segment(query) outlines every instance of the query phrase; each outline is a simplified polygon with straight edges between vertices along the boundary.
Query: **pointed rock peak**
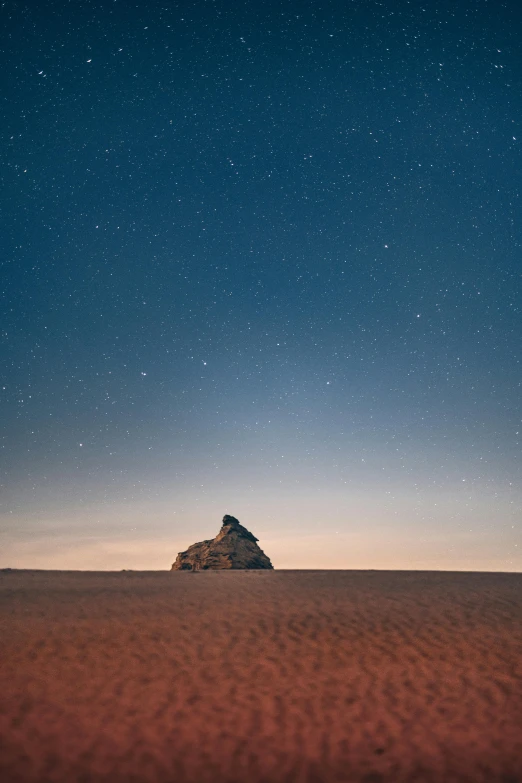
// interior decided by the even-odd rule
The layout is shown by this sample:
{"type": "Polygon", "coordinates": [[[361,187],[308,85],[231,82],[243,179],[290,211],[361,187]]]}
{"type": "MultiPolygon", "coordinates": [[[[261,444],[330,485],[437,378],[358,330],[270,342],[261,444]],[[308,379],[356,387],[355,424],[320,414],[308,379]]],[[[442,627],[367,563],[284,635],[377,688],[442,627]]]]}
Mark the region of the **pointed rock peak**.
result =
{"type": "Polygon", "coordinates": [[[245,569],[273,569],[271,562],[257,544],[258,539],[244,527],[240,523],[235,517],[227,514],[223,517],[222,527],[214,539],[201,542],[192,545],[184,552],[179,553],[175,562],[172,566],[172,570],[245,569]]]}
{"type": "Polygon", "coordinates": [[[228,524],[240,524],[238,519],[230,515],[226,514],[225,514],[222,521],[223,525],[228,524]]]}
{"type": "Polygon", "coordinates": [[[254,535],[243,526],[240,523],[235,517],[226,514],[223,518],[221,531],[216,538],[220,538],[229,533],[236,533],[254,542],[259,541],[254,535]]]}

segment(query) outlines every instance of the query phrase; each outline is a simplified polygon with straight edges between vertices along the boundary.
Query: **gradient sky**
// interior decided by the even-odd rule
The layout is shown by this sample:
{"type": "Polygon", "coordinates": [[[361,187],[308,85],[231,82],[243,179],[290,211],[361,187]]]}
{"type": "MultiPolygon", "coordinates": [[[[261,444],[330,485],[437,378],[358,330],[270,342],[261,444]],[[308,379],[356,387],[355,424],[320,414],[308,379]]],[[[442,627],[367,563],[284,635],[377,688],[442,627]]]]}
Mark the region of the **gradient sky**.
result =
{"type": "Polygon", "coordinates": [[[421,0],[148,2],[53,0],[45,3],[6,2],[2,7],[4,92],[2,121],[3,227],[1,232],[3,297],[0,567],[164,569],[190,544],[217,534],[223,513],[231,513],[254,532],[276,568],[375,568],[521,570],[521,337],[522,7],[519,0],[421,0]]]}

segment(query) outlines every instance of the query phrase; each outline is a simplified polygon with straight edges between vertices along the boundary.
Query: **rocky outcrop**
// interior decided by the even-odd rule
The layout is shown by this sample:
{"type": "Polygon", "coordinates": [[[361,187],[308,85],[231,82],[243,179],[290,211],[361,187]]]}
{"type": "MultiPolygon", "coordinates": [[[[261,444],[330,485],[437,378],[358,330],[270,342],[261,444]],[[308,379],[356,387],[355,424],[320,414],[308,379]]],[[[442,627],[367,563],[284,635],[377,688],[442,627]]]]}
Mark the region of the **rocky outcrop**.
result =
{"type": "Polygon", "coordinates": [[[185,570],[189,571],[202,570],[253,569],[274,569],[270,560],[264,553],[257,544],[258,539],[239,523],[237,519],[229,515],[224,515],[221,529],[215,538],[194,544],[185,551],[178,554],[171,570],[185,570]]]}

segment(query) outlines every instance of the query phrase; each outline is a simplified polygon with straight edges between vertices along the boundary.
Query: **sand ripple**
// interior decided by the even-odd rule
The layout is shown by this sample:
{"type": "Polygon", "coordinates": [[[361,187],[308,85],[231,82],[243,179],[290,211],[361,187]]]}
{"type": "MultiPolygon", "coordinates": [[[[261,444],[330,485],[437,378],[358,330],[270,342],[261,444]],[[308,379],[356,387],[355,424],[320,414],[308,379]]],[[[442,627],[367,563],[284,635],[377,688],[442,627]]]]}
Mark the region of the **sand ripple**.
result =
{"type": "Polygon", "coordinates": [[[501,574],[279,571],[274,572],[122,573],[13,572],[0,574],[1,671],[0,678],[0,779],[9,783],[317,783],[325,782],[514,783],[522,780],[522,574],[501,574]]]}

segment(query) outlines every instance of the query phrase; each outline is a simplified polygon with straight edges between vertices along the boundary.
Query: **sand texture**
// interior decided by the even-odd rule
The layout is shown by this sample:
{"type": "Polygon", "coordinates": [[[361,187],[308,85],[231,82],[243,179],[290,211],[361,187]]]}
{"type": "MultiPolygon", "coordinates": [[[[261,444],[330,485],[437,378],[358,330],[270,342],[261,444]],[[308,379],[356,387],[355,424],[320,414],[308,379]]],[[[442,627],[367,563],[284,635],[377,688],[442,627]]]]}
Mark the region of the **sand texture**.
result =
{"type": "Polygon", "coordinates": [[[522,575],[423,572],[261,571],[92,573],[19,571],[0,574],[1,673],[0,678],[0,779],[6,783],[280,783],[360,782],[514,783],[522,780],[522,575]]]}

